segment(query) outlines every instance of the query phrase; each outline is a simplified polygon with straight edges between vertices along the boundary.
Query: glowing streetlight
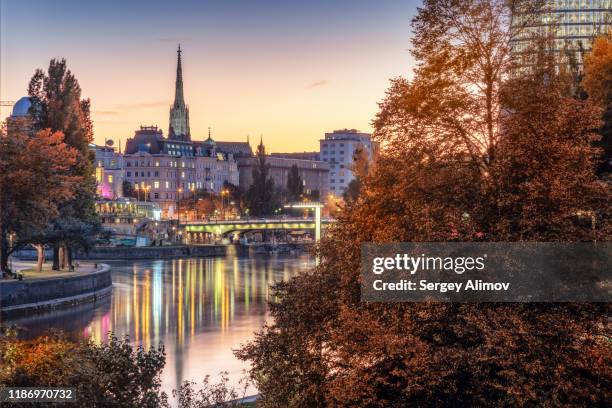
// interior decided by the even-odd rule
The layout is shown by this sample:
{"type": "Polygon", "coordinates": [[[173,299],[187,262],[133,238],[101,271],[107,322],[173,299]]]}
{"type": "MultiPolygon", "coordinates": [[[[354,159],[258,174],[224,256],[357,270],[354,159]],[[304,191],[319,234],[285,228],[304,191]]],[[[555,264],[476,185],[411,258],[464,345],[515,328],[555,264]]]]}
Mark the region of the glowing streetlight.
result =
{"type": "Polygon", "coordinates": [[[183,191],[183,188],[179,187],[177,190],[177,218],[179,226],[180,226],[180,203],[181,195],[183,191]]]}

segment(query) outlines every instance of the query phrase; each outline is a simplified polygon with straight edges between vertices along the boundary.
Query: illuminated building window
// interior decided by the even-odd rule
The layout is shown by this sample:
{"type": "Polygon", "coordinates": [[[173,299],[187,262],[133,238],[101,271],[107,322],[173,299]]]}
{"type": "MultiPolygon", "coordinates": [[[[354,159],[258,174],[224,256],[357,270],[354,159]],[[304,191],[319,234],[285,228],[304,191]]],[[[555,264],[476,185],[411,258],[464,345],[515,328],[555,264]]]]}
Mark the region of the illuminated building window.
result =
{"type": "Polygon", "coordinates": [[[157,189],[159,188],[159,181],[154,181],[154,188],[157,189]]]}
{"type": "Polygon", "coordinates": [[[108,181],[109,183],[113,183],[113,175],[108,175],[108,181]]]}

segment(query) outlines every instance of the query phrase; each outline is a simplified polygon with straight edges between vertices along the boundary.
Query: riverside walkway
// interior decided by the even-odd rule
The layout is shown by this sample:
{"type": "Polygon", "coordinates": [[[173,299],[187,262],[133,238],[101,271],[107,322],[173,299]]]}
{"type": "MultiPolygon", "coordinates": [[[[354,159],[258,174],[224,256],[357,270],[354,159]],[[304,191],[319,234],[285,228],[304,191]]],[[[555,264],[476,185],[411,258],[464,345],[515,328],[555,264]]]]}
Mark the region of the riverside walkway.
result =
{"type": "Polygon", "coordinates": [[[8,278],[0,279],[0,315],[5,315],[19,313],[26,313],[42,309],[47,309],[91,301],[109,294],[112,287],[112,283],[109,266],[104,264],[82,263],[73,271],[50,271],[50,265],[44,265],[42,272],[35,272],[35,262],[15,261],[12,268],[22,276],[22,280],[8,278]]]}

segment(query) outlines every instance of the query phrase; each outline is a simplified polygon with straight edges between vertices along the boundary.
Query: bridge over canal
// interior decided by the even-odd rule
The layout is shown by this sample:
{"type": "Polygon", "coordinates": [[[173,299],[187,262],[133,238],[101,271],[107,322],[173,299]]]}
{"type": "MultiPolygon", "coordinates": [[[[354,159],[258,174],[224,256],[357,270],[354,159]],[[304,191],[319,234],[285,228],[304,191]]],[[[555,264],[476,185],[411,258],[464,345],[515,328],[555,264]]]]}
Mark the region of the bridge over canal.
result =
{"type": "MultiPolygon", "coordinates": [[[[218,237],[224,237],[231,233],[240,233],[250,231],[283,230],[316,230],[316,220],[313,218],[294,218],[280,217],[278,218],[255,218],[231,220],[188,221],[181,224],[187,234],[211,234],[218,237]]],[[[321,218],[321,226],[324,227],[336,221],[335,219],[327,218],[321,218]]]]}

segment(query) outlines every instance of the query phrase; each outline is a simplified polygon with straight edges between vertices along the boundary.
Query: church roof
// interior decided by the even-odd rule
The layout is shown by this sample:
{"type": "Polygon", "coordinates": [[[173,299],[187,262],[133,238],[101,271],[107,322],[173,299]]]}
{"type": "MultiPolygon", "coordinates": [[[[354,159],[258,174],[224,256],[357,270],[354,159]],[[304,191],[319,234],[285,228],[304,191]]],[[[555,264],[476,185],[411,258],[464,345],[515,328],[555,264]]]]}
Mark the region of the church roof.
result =
{"type": "Polygon", "coordinates": [[[253,156],[253,152],[249,143],[247,142],[232,142],[216,141],[216,150],[225,153],[232,154],[236,157],[248,157],[253,156]]]}

